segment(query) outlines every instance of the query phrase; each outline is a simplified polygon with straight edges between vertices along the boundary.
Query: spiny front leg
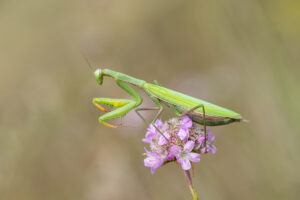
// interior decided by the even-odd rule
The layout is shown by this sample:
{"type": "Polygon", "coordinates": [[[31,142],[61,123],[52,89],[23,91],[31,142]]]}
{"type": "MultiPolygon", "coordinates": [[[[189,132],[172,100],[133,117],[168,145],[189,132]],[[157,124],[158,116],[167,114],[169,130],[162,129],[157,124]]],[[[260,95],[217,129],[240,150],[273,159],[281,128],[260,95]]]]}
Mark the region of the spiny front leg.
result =
{"type": "Polygon", "coordinates": [[[136,102],[131,100],[128,101],[132,101],[131,102],[125,105],[107,113],[99,117],[99,123],[100,123],[108,127],[113,128],[117,128],[124,127],[124,125],[112,125],[104,121],[106,120],[113,119],[124,116],[125,115],[131,110],[135,107],[136,107],[136,102]]]}
{"type": "Polygon", "coordinates": [[[94,105],[105,112],[107,113],[99,117],[99,122],[104,125],[111,128],[115,128],[122,127],[122,125],[117,125],[119,126],[108,124],[110,123],[104,122],[104,121],[108,119],[112,119],[124,116],[128,111],[127,109],[132,109],[131,107],[135,105],[136,103],[135,101],[126,99],[120,99],[102,98],[94,98],[93,101],[94,105]],[[109,111],[98,104],[108,105],[107,106],[118,108],[113,111],[109,111]],[[125,110],[124,108],[125,106],[125,110]]]}
{"type": "Polygon", "coordinates": [[[105,120],[114,119],[126,115],[128,112],[142,103],[142,99],[138,93],[129,86],[129,85],[122,81],[116,79],[115,82],[116,80],[117,85],[127,92],[134,100],[120,99],[100,98],[95,98],[94,97],[93,102],[97,107],[107,113],[99,117],[99,123],[111,128],[115,128],[124,127],[123,125],[117,125],[119,126],[108,124],[110,123],[105,122],[105,120]],[[109,106],[117,108],[113,111],[109,111],[98,104],[103,104],[109,106]]]}
{"type": "Polygon", "coordinates": [[[98,104],[102,104],[112,107],[121,107],[128,104],[128,103],[133,102],[132,100],[124,99],[120,99],[104,98],[93,98],[93,103],[96,107],[105,112],[110,112],[110,111],[98,104]]]}

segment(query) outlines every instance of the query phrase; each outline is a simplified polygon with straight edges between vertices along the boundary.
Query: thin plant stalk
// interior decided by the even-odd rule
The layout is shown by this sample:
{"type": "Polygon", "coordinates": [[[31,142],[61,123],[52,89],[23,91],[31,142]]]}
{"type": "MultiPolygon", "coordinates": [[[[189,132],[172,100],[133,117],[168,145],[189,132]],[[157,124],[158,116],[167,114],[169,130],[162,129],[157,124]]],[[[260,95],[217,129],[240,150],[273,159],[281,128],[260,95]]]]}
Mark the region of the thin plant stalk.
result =
{"type": "Polygon", "coordinates": [[[184,170],[184,172],[187,182],[189,186],[190,191],[193,198],[193,200],[198,200],[198,198],[193,186],[192,181],[189,170],[184,170]]]}

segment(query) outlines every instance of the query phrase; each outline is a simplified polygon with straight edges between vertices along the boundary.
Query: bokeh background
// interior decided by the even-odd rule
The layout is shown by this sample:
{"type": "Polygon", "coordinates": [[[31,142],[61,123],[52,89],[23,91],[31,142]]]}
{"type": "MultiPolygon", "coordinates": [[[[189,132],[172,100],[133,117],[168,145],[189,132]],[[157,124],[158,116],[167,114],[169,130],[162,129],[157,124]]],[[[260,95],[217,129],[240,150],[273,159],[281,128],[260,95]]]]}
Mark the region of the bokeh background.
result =
{"type": "MultiPolygon", "coordinates": [[[[148,127],[131,111],[123,120],[124,122],[136,128],[110,129],[99,124],[97,120],[102,113],[90,101],[95,97],[130,98],[108,77],[102,86],[98,86],[82,55],[86,56],[93,67],[104,67],[119,71],[150,82],[155,79],[165,86],[237,111],[251,122],[211,128],[216,136],[217,154],[202,156],[200,163],[195,164],[194,183],[200,199],[212,200],[239,199],[300,199],[300,128],[299,123],[300,101],[300,56],[300,2],[296,0],[221,0],[199,1],[167,0],[163,1],[115,0],[59,0],[29,0],[25,1],[3,0],[0,4],[0,66],[0,200],[86,200],[143,199],[147,200],[172,199],[191,199],[182,170],[175,164],[169,164],[159,169],[152,176],[149,169],[143,166],[143,146],[141,141],[148,127]]],[[[171,118],[171,112],[167,110],[162,119],[171,118]]],[[[153,105],[145,95],[144,105],[153,105]]],[[[149,122],[154,114],[144,113],[149,122]]],[[[120,119],[112,122],[118,124],[120,119]]]]}

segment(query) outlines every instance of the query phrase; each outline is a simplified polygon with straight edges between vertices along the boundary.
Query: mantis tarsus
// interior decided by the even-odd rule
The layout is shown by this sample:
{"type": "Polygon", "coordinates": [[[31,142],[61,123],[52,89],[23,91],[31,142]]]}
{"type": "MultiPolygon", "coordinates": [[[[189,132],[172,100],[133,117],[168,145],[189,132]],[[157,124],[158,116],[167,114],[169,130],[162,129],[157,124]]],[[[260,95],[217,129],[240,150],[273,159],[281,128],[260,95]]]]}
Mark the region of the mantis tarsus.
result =
{"type": "Polygon", "coordinates": [[[152,84],[142,80],[108,69],[97,69],[94,74],[99,85],[103,84],[103,77],[105,76],[112,77],[120,88],[121,88],[131,96],[134,100],[124,99],[100,98],[94,98],[93,103],[100,109],[106,113],[99,117],[99,122],[107,127],[116,128],[124,126],[122,125],[115,126],[104,121],[120,117],[121,117],[127,114],[130,110],[135,109],[136,113],[145,121],[139,112],[142,110],[158,110],[151,124],[160,132],[158,128],[155,125],[156,120],[160,117],[164,109],[163,104],[167,105],[177,116],[188,115],[194,122],[204,126],[204,132],[206,136],[206,126],[213,126],[229,124],[229,123],[242,121],[241,115],[233,111],[193,97],[184,94],[164,87],[162,86],[156,81],[152,84]],[[130,85],[132,85],[140,88],[150,97],[157,107],[147,108],[136,108],[141,104],[143,99],[141,97],[130,85]],[[117,109],[110,111],[102,107],[100,104],[108,105],[117,109]]]}

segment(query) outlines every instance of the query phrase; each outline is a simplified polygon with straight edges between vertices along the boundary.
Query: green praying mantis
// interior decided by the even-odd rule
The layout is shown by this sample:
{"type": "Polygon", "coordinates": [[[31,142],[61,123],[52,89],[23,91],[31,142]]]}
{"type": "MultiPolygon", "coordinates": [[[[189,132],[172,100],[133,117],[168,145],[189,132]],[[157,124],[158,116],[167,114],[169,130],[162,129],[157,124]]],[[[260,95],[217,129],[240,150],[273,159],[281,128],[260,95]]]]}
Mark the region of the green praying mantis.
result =
{"type": "Polygon", "coordinates": [[[194,122],[204,126],[204,132],[206,137],[206,126],[212,126],[225,125],[230,123],[244,121],[241,115],[235,112],[217,105],[184,94],[161,86],[156,80],[154,84],[135,78],[125,74],[108,69],[98,69],[93,73],[99,85],[103,84],[103,78],[106,76],[113,78],[118,86],[130,95],[134,100],[124,99],[100,98],[93,98],[93,104],[106,113],[99,117],[99,122],[108,127],[115,128],[124,127],[124,125],[113,125],[106,122],[106,120],[118,118],[123,116],[133,109],[142,120],[145,121],[144,117],[138,112],[141,111],[152,110],[157,112],[152,122],[152,124],[159,133],[164,136],[155,125],[156,120],[160,117],[164,109],[163,104],[167,106],[178,116],[188,115],[192,120],[194,122]],[[132,85],[141,88],[151,99],[157,107],[152,107],[136,108],[142,103],[143,98],[130,86],[132,85]],[[110,111],[100,105],[101,104],[115,108],[114,110],[110,111]]]}

